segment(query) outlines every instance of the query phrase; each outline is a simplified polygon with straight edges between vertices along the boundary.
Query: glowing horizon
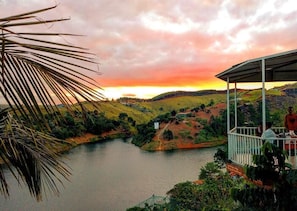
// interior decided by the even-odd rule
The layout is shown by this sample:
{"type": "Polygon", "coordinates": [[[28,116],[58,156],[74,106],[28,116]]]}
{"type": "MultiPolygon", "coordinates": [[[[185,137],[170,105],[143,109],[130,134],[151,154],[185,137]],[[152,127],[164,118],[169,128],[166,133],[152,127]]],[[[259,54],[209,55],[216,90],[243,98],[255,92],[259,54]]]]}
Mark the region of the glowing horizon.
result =
{"type": "MultiPolygon", "coordinates": [[[[112,100],[118,99],[122,97],[134,98],[145,99],[150,99],[164,93],[178,91],[191,91],[214,90],[227,90],[227,84],[223,81],[221,85],[215,87],[211,85],[210,86],[198,87],[185,87],[187,86],[181,87],[182,86],[174,87],[168,87],[148,86],[126,87],[107,87],[100,91],[103,93],[107,99],[112,100]]],[[[240,84],[241,83],[237,84],[237,89],[257,89],[262,88],[262,83],[244,83],[240,84]]],[[[286,84],[295,83],[293,82],[266,82],[265,85],[265,89],[271,89],[275,87],[282,86],[286,84]]],[[[234,84],[230,84],[230,89],[234,89],[234,84]]]]}
{"type": "Polygon", "coordinates": [[[122,97],[136,98],[143,99],[150,99],[163,93],[169,92],[180,91],[199,91],[193,87],[165,87],[149,86],[145,86],[143,87],[139,86],[137,87],[110,87],[104,88],[103,92],[102,92],[109,100],[114,99],[118,99],[122,97]]]}
{"type": "MultiPolygon", "coordinates": [[[[84,1],[60,0],[38,1],[34,0],[15,0],[13,1],[3,1],[1,5],[1,13],[3,17],[58,5],[56,9],[47,15],[47,19],[51,19],[70,17],[70,21],[52,25],[45,24],[44,30],[49,32],[56,31],[72,34],[86,35],[82,37],[65,38],[61,36],[68,43],[88,49],[98,57],[100,75],[90,76],[105,90],[101,92],[109,98],[115,98],[127,96],[136,96],[142,98],[150,98],[167,91],[183,90],[190,91],[209,89],[219,90],[226,89],[226,84],[214,76],[239,63],[258,57],[291,50],[297,48],[295,33],[297,26],[297,9],[295,0],[277,1],[279,0],[253,1],[246,0],[236,1],[223,0],[213,1],[206,0],[196,1],[180,1],[168,0],[164,1],[146,0],[139,1],[129,0],[124,1],[114,0],[89,0],[87,5],[84,1]]],[[[247,86],[254,87],[254,83],[247,86]]]]}

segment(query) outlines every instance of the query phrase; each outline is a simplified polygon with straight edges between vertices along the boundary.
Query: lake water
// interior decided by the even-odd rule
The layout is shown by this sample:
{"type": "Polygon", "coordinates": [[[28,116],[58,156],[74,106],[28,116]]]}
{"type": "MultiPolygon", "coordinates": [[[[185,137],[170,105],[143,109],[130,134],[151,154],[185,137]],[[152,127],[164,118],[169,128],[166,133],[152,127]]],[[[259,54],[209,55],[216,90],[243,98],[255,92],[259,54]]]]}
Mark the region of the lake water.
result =
{"type": "Polygon", "coordinates": [[[154,194],[164,196],[176,184],[181,182],[197,180],[201,168],[208,162],[213,161],[213,156],[217,148],[212,148],[192,150],[181,150],[169,152],[147,152],[142,150],[130,143],[120,139],[116,139],[108,142],[78,146],[64,155],[65,162],[71,167],[72,176],[70,177],[70,181],[64,181],[64,187],[60,187],[60,197],[49,194],[44,198],[42,202],[36,202],[30,195],[26,188],[20,188],[12,176],[7,177],[10,187],[10,198],[6,199],[0,194],[0,210],[42,210],[73,211],[78,210],[121,211],[134,206],[150,197],[154,194]]]}

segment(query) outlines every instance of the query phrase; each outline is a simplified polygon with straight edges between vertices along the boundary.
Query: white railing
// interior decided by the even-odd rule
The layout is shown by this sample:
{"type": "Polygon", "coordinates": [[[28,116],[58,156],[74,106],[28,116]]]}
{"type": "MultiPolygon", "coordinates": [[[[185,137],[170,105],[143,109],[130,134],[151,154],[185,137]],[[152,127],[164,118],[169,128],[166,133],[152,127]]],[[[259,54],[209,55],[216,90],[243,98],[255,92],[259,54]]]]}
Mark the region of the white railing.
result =
{"type": "MultiPolygon", "coordinates": [[[[232,130],[232,132],[235,132],[239,134],[251,135],[256,136],[257,127],[237,127],[232,130]]],[[[283,127],[272,127],[273,131],[277,134],[281,134],[286,132],[285,128],[283,127]]]]}
{"type": "MultiPolygon", "coordinates": [[[[252,160],[252,155],[261,153],[261,147],[264,141],[261,137],[255,135],[257,127],[238,127],[231,130],[228,135],[228,159],[237,164],[242,165],[253,165],[252,160]]],[[[297,138],[293,138],[287,137],[285,139],[285,129],[281,127],[276,127],[272,129],[277,133],[275,134],[280,134],[280,138],[275,139],[270,141],[275,144],[287,152],[288,158],[287,162],[292,164],[293,168],[297,168],[297,138]]]]}
{"type": "Polygon", "coordinates": [[[238,128],[234,128],[232,131],[238,134],[251,135],[256,136],[256,133],[257,127],[236,127],[238,128]]]}

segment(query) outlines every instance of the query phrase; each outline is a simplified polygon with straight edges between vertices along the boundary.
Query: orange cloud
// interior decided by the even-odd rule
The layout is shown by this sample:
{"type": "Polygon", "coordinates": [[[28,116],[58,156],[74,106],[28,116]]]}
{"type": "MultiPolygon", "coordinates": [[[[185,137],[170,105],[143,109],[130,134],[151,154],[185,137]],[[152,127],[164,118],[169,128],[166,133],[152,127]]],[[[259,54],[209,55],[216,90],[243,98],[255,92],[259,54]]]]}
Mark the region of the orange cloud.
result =
{"type": "MultiPolygon", "coordinates": [[[[148,0],[137,1],[129,0],[124,1],[112,0],[88,0],[88,4],[82,1],[62,0],[56,10],[48,15],[54,18],[71,17],[70,21],[57,26],[47,27],[46,30],[57,30],[71,33],[87,35],[83,37],[77,37],[67,41],[89,49],[99,57],[101,76],[94,78],[103,87],[122,87],[149,86],[180,87],[207,88],[211,86],[215,89],[225,84],[214,77],[215,75],[232,66],[243,61],[265,55],[293,49],[297,47],[295,36],[295,30],[297,26],[297,10],[294,0],[282,1],[274,0],[266,1],[248,0],[230,1],[224,0],[180,1],[174,0],[170,1],[148,0]]],[[[38,9],[56,4],[56,0],[48,1],[20,0],[4,1],[1,6],[1,16],[38,9]]],[[[133,94],[129,89],[129,94],[133,94]]]]}

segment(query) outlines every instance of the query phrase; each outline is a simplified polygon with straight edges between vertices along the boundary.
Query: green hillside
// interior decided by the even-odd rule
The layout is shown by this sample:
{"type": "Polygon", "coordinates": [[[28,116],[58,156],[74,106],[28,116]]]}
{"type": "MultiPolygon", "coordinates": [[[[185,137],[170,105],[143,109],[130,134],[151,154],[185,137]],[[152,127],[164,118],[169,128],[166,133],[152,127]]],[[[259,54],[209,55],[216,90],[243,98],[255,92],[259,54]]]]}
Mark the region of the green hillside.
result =
{"type": "Polygon", "coordinates": [[[140,102],[136,100],[124,101],[118,101],[100,102],[99,105],[100,111],[105,113],[106,117],[111,118],[117,118],[120,113],[126,113],[135,120],[137,124],[146,123],[161,114],[170,112],[174,110],[178,111],[181,109],[190,109],[195,107],[199,107],[202,104],[208,105],[212,100],[216,105],[216,103],[225,102],[226,100],[226,94],[208,94],[210,95],[198,96],[186,96],[172,97],[160,100],[152,101],[142,101],[140,102]]]}
{"type": "MultiPolygon", "coordinates": [[[[125,113],[136,121],[136,124],[146,123],[159,115],[170,112],[174,110],[177,111],[190,109],[198,107],[202,104],[207,105],[212,101],[214,104],[226,102],[226,91],[204,90],[205,91],[193,92],[186,92],[182,91],[165,93],[157,96],[149,100],[136,99],[132,98],[123,98],[116,101],[107,101],[98,103],[99,110],[104,113],[107,118],[117,119],[120,113],[125,113]]],[[[295,84],[291,84],[266,90],[266,98],[272,112],[277,112],[281,115],[285,115],[287,106],[295,106],[297,110],[296,96],[292,91],[297,85],[295,84]]],[[[246,103],[255,104],[261,102],[261,89],[246,90],[242,89],[236,91],[239,105],[246,103]]],[[[231,89],[231,100],[233,97],[233,92],[231,89]]]]}

